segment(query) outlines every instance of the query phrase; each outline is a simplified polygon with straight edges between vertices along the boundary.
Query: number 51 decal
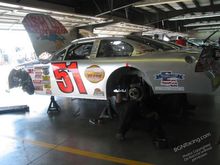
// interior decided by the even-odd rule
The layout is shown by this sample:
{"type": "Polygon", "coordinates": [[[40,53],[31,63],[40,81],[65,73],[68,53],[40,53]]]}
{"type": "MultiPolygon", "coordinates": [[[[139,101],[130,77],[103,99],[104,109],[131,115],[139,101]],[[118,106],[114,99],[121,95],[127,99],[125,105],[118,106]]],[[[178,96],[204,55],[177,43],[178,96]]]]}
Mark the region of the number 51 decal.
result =
{"type": "Polygon", "coordinates": [[[79,72],[77,62],[72,62],[68,65],[67,66],[66,62],[61,62],[59,63],[52,63],[53,72],[58,86],[61,91],[65,93],[71,93],[74,91],[74,87],[71,79],[69,75],[69,72],[71,72],[76,84],[80,94],[87,94],[87,92],[84,85],[80,75],[79,72]]]}

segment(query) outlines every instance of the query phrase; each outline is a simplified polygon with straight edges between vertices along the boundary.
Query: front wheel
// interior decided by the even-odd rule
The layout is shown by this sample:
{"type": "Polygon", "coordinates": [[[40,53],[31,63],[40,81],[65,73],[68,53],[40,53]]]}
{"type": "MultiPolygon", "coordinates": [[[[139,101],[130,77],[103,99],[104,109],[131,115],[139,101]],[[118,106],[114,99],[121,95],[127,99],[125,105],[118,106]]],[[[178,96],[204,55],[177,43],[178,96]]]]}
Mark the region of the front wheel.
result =
{"type": "Polygon", "coordinates": [[[147,85],[144,80],[140,77],[136,75],[130,75],[123,77],[119,82],[119,90],[124,91],[126,99],[136,101],[140,101],[144,99],[147,95],[148,94],[147,85]]]}

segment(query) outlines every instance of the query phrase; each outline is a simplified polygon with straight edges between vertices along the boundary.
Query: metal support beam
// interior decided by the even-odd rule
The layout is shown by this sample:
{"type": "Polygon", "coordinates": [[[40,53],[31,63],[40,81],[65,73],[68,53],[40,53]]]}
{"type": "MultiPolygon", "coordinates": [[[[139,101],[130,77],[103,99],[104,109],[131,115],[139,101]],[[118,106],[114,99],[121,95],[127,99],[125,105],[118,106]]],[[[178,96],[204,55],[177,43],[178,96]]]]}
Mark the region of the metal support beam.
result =
{"type": "Polygon", "coordinates": [[[220,16],[218,17],[210,17],[204,18],[194,19],[186,20],[182,20],[183,24],[184,25],[185,25],[197,22],[204,22],[204,21],[208,22],[213,21],[211,22],[218,21],[220,20],[220,16]]]}
{"type": "Polygon", "coordinates": [[[133,5],[136,7],[143,7],[147,6],[156,5],[168,4],[181,2],[192,1],[190,0],[149,0],[151,1],[147,0],[143,0],[143,1],[138,2],[133,5]]]}
{"type": "Polygon", "coordinates": [[[163,4],[163,6],[172,11],[177,10],[168,4],[163,4]]]}
{"type": "Polygon", "coordinates": [[[122,5],[122,6],[114,8],[113,5],[113,0],[112,1],[112,6],[113,8],[109,10],[102,13],[96,15],[96,17],[108,14],[119,10],[127,8],[134,5],[137,1],[140,1],[138,0],[130,0],[131,3],[122,5]]]}
{"type": "Polygon", "coordinates": [[[197,6],[195,7],[200,8],[201,7],[198,1],[197,0],[193,0],[193,3],[197,6]]]}
{"type": "Polygon", "coordinates": [[[199,8],[189,8],[182,10],[171,11],[167,12],[162,15],[161,14],[160,20],[159,20],[156,19],[151,21],[160,21],[170,19],[174,17],[176,17],[180,15],[183,15],[188,13],[199,12],[211,12],[216,11],[214,12],[220,11],[220,4],[217,4],[213,6],[203,6],[202,8],[202,6],[199,8]]]}
{"type": "Polygon", "coordinates": [[[156,12],[163,13],[164,13],[164,11],[160,9],[155,6],[147,6],[150,8],[156,11],[156,12]]]}
{"type": "Polygon", "coordinates": [[[125,5],[111,10],[98,14],[95,16],[97,17],[108,14],[112,12],[126,8],[132,6],[132,4],[127,4],[129,5],[125,5]]]}
{"type": "Polygon", "coordinates": [[[93,0],[93,2],[100,13],[102,12],[101,8],[99,6],[96,1],[97,0],[93,0]]]}
{"type": "Polygon", "coordinates": [[[178,2],[177,4],[183,9],[185,10],[188,9],[186,5],[182,2],[178,2]]]}
{"type": "Polygon", "coordinates": [[[215,13],[213,14],[212,14],[208,13],[210,14],[205,14],[195,13],[195,15],[191,16],[186,15],[184,16],[178,16],[167,20],[172,21],[185,21],[192,20],[192,22],[198,21],[209,20],[209,19],[212,20],[219,20],[220,16],[220,14],[215,13]]]}
{"type": "Polygon", "coordinates": [[[214,4],[213,0],[210,0],[210,5],[213,6],[214,4]]]}
{"type": "Polygon", "coordinates": [[[220,21],[216,22],[207,22],[203,23],[202,21],[202,23],[198,22],[190,24],[184,25],[184,27],[195,27],[208,26],[213,26],[220,25],[220,21]]]}

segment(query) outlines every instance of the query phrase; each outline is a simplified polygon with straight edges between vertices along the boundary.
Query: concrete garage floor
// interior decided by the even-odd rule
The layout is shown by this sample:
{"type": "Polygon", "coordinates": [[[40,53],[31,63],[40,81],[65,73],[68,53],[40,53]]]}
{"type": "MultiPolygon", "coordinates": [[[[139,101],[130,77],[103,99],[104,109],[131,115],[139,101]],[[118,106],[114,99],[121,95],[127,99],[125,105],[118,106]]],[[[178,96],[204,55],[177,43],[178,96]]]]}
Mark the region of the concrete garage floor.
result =
{"type": "Polygon", "coordinates": [[[196,104],[197,108],[195,111],[195,115],[185,120],[172,121],[164,123],[164,127],[168,135],[168,139],[175,139],[180,146],[189,141],[191,145],[181,149],[180,151],[175,152],[173,147],[166,149],[158,149],[153,144],[149,133],[141,129],[133,129],[129,131],[126,141],[121,142],[115,139],[115,135],[117,126],[117,119],[107,121],[99,125],[93,125],[88,122],[89,118],[97,117],[105,105],[105,101],[77,100],[79,99],[72,100],[69,98],[57,98],[59,104],[62,108],[61,113],[56,115],[47,115],[47,108],[50,101],[50,97],[37,95],[29,96],[21,92],[15,91],[9,93],[1,94],[1,107],[13,102],[15,105],[22,104],[26,104],[31,108],[29,113],[22,113],[0,114],[0,165],[53,165],[113,165],[117,164],[136,165],[186,165],[190,164],[199,165],[219,165],[220,161],[220,147],[217,143],[220,137],[220,93],[218,90],[215,95],[189,95],[190,102],[196,104]],[[206,138],[200,142],[194,140],[202,136],[206,138]]]}

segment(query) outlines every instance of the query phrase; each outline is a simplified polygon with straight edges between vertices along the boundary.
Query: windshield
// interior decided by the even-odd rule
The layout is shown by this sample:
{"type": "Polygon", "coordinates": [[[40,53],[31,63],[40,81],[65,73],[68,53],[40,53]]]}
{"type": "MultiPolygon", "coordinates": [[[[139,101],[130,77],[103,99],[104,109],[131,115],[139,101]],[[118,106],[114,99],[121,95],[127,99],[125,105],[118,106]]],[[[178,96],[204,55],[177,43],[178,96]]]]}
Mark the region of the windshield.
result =
{"type": "Polygon", "coordinates": [[[208,33],[205,38],[200,36],[201,37],[200,39],[198,35],[198,38],[189,38],[187,41],[188,44],[192,46],[196,46],[199,47],[211,45],[214,46],[219,47],[219,45],[220,41],[218,35],[219,37],[219,32],[217,36],[217,33],[219,31],[214,31],[209,33],[208,33]]]}

